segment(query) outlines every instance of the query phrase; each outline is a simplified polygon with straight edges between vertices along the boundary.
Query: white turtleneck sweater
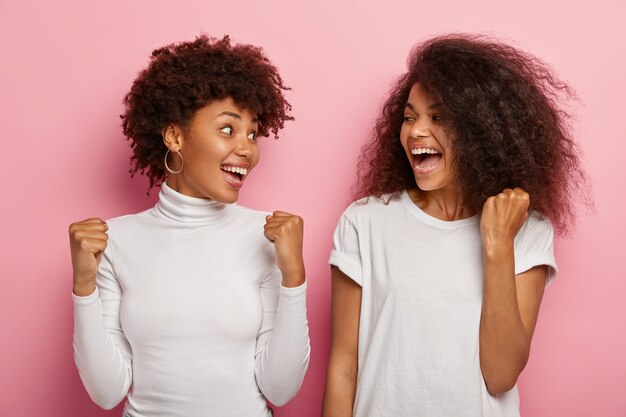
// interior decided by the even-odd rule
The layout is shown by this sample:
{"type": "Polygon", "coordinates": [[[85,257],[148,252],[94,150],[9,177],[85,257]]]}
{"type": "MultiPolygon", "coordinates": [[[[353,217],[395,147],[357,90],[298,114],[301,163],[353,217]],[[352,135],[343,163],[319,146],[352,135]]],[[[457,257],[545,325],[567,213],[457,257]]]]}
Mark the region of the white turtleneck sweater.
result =
{"type": "Polygon", "coordinates": [[[281,287],[281,273],[276,266],[273,245],[262,235],[266,214],[236,205],[228,205],[183,195],[163,184],[156,207],[140,213],[109,220],[109,240],[97,273],[97,290],[85,298],[73,295],[75,324],[74,333],[74,356],[82,380],[92,399],[103,408],[113,408],[126,396],[126,411],[131,417],[151,416],[218,416],[265,417],[273,415],[265,399],[276,405],[283,405],[296,395],[308,366],[310,348],[306,312],[305,284],[294,288],[281,287]]]}

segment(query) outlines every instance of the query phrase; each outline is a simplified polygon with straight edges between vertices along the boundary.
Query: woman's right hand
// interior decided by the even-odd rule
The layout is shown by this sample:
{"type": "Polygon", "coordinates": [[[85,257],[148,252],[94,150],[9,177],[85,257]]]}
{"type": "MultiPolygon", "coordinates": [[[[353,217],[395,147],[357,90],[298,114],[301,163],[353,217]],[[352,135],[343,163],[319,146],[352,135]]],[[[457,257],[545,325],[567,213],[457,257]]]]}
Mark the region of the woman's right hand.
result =
{"type": "Polygon", "coordinates": [[[71,224],[69,228],[70,244],[73,273],[73,291],[76,296],[88,296],[94,292],[96,285],[95,281],[97,269],[103,253],[107,246],[107,241],[108,237],[107,233],[108,227],[105,221],[98,218],[91,218],[71,224]]]}

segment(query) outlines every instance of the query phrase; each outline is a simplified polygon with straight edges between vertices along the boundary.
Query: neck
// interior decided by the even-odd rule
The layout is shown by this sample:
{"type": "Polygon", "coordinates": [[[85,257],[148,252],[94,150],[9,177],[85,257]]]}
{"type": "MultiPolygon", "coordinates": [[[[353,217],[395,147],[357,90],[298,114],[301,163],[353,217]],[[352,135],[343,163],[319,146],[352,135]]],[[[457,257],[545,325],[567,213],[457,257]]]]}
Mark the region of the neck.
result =
{"type": "Polygon", "coordinates": [[[464,206],[462,194],[458,188],[447,187],[438,190],[424,191],[416,188],[408,191],[411,200],[423,211],[433,217],[446,221],[453,221],[468,218],[476,214],[464,206]]]}
{"type": "Polygon", "coordinates": [[[206,223],[221,220],[229,213],[229,205],[208,199],[189,196],[178,192],[170,186],[168,182],[163,184],[159,196],[159,200],[155,207],[156,211],[161,215],[173,220],[185,223],[206,223]]]}

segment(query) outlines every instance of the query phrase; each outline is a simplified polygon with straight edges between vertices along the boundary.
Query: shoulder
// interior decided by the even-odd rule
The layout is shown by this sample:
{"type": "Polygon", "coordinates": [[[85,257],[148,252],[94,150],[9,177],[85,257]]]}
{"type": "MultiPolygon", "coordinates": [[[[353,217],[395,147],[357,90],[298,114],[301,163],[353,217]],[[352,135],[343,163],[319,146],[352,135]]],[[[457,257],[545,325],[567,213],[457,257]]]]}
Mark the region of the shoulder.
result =
{"type": "Polygon", "coordinates": [[[236,218],[246,222],[253,222],[255,223],[260,222],[264,223],[266,215],[272,215],[268,212],[254,209],[244,206],[237,204],[233,204],[229,207],[230,213],[232,218],[236,218]]]}
{"type": "Polygon", "coordinates": [[[554,232],[550,221],[538,212],[531,211],[528,218],[516,236],[514,245],[515,249],[515,273],[519,274],[528,270],[537,265],[546,265],[549,267],[546,279],[547,284],[552,281],[556,275],[557,271],[557,267],[554,255],[554,232]]]}
{"type": "Polygon", "coordinates": [[[541,251],[553,251],[554,230],[549,220],[540,213],[536,211],[531,211],[528,218],[519,230],[514,243],[516,252],[520,254],[524,252],[541,251]]]}
{"type": "Polygon", "coordinates": [[[150,225],[154,223],[156,219],[153,212],[153,207],[142,212],[124,215],[112,218],[106,220],[109,230],[109,235],[112,236],[130,233],[136,233],[138,230],[150,225]]]}
{"type": "Polygon", "coordinates": [[[138,213],[135,213],[123,215],[105,220],[109,226],[122,227],[126,225],[132,225],[132,224],[145,222],[146,220],[154,217],[153,210],[154,212],[154,207],[145,210],[138,213]]]}
{"type": "Polygon", "coordinates": [[[553,228],[551,222],[544,216],[538,211],[533,210],[529,212],[528,218],[522,226],[518,234],[523,237],[531,236],[544,235],[549,236],[551,239],[553,236],[553,228]]]}
{"type": "Polygon", "coordinates": [[[253,217],[263,217],[271,213],[264,211],[253,209],[236,203],[231,205],[230,206],[231,210],[235,213],[239,215],[253,217]]]}
{"type": "Polygon", "coordinates": [[[344,217],[351,221],[357,221],[382,216],[388,216],[399,207],[402,193],[387,194],[384,194],[380,196],[368,196],[355,201],[346,208],[342,217],[344,217]]]}

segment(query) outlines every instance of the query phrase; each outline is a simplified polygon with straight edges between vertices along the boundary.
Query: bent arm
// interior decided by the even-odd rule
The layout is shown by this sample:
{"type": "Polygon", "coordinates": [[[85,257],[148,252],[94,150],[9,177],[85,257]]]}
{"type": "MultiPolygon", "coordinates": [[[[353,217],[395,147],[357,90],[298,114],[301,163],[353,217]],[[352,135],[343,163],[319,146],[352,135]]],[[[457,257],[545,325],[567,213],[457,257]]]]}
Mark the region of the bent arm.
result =
{"type": "Polygon", "coordinates": [[[308,366],[310,354],[310,347],[306,309],[306,282],[300,286],[288,288],[280,285],[280,278],[271,280],[261,286],[261,297],[263,305],[263,320],[257,342],[256,363],[255,375],[259,388],[267,400],[278,407],[284,405],[296,395],[303,381],[308,366]]]}
{"type": "Polygon", "coordinates": [[[359,285],[335,266],[332,266],[332,304],[331,308],[332,322],[332,336],[331,351],[328,365],[322,413],[323,417],[352,417],[355,398],[358,369],[358,340],[362,289],[359,285]]]}
{"type": "Polygon", "coordinates": [[[546,282],[547,269],[545,265],[536,266],[529,270],[516,276],[513,244],[495,251],[484,251],[484,282],[482,314],[480,324],[480,362],[483,375],[488,391],[493,395],[501,394],[513,388],[527,363],[532,339],[546,282]]]}
{"type": "Polygon", "coordinates": [[[98,287],[91,295],[80,297],[73,294],[74,312],[74,337],[73,341],[74,359],[82,381],[91,398],[96,404],[105,409],[114,408],[126,396],[132,381],[131,355],[130,348],[121,328],[119,316],[119,310],[122,292],[117,281],[113,278],[107,252],[106,251],[98,270],[97,281],[98,287]]]}

